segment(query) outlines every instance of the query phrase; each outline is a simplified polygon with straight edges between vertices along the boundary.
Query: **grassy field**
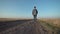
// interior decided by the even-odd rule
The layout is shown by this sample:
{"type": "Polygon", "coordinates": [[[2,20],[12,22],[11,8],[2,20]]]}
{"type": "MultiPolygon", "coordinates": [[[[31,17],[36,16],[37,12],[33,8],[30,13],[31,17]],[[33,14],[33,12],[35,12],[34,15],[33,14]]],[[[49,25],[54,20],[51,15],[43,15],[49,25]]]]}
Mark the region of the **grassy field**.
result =
{"type": "Polygon", "coordinates": [[[51,19],[43,18],[38,20],[40,23],[41,24],[47,29],[54,31],[58,31],[58,29],[60,33],[60,19],[55,19],[49,18],[51,19]]]}
{"type": "Polygon", "coordinates": [[[47,23],[56,27],[60,27],[60,19],[51,19],[53,18],[47,19],[48,18],[44,19],[40,19],[38,20],[43,21],[47,23]]]}
{"type": "Polygon", "coordinates": [[[21,20],[28,20],[30,19],[20,18],[0,18],[0,21],[10,21],[21,20]]]}

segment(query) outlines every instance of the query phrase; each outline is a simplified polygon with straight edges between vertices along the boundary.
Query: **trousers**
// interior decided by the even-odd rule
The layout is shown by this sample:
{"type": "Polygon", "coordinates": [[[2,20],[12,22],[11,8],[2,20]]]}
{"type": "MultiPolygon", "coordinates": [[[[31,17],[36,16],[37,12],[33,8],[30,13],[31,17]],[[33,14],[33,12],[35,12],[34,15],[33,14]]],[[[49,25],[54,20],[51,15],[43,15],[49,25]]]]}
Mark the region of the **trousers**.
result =
{"type": "Polygon", "coordinates": [[[37,15],[34,15],[34,20],[38,19],[37,18],[37,15]]]}

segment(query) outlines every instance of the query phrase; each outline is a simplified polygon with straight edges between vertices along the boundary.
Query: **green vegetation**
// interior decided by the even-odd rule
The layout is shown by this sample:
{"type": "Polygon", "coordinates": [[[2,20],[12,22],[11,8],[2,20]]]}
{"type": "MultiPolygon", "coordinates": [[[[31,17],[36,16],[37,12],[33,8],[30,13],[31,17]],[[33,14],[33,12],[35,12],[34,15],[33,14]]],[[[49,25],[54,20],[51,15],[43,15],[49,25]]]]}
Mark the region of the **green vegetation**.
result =
{"type": "Polygon", "coordinates": [[[42,25],[47,29],[54,31],[56,31],[60,30],[60,28],[57,27],[52,24],[48,23],[47,23],[44,21],[37,20],[41,23],[40,24],[42,25]]]}
{"type": "Polygon", "coordinates": [[[54,30],[58,29],[54,26],[48,23],[45,23],[47,27],[53,30],[54,30]]]}
{"type": "Polygon", "coordinates": [[[56,19],[39,19],[38,21],[44,28],[45,29],[50,32],[50,31],[53,32],[55,33],[53,34],[60,34],[60,20],[56,19]]]}

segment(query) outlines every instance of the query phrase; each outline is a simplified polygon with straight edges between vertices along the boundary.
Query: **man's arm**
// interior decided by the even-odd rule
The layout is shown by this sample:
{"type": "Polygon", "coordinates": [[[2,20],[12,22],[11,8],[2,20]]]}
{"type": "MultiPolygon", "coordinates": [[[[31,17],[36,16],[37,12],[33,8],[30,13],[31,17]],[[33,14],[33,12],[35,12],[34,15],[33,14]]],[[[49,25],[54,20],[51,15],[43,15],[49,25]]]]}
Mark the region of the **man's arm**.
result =
{"type": "Polygon", "coordinates": [[[38,11],[36,9],[36,11],[38,15],[38,11]]]}

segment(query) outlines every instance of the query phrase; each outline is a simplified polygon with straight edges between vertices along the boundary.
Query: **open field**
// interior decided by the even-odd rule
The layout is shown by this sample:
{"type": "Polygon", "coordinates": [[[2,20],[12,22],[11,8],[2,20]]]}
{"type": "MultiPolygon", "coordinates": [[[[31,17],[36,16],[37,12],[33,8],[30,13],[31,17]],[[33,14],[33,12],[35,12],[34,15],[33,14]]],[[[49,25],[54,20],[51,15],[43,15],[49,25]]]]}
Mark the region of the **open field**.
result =
{"type": "MultiPolygon", "coordinates": [[[[60,32],[60,19],[55,19],[51,18],[53,19],[49,18],[51,19],[47,18],[43,18],[38,20],[40,23],[41,24],[46,28],[52,31],[60,32]]],[[[60,34],[60,33],[59,32],[59,34],[60,34]]]]}
{"type": "Polygon", "coordinates": [[[10,21],[0,22],[0,26],[1,24],[0,29],[0,34],[42,34],[49,33],[47,32],[49,31],[45,32],[43,27],[38,23],[40,22],[35,21],[31,19],[32,20],[28,19],[30,20],[22,20],[10,21]]]}
{"type": "Polygon", "coordinates": [[[0,18],[0,21],[10,21],[21,20],[28,20],[30,19],[20,18],[0,18]]]}
{"type": "Polygon", "coordinates": [[[45,21],[45,22],[57,27],[60,27],[60,17],[59,19],[47,18],[38,19],[41,21],[45,21]]]}
{"type": "Polygon", "coordinates": [[[41,19],[40,19],[36,21],[35,21],[32,19],[6,19],[8,20],[4,19],[2,20],[1,18],[0,25],[0,34],[57,34],[57,33],[60,34],[59,32],[60,32],[60,29],[58,32],[58,29],[56,32],[56,28],[52,25],[51,26],[50,22],[45,21],[41,19]]]}

